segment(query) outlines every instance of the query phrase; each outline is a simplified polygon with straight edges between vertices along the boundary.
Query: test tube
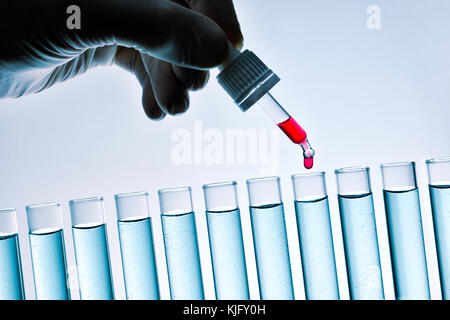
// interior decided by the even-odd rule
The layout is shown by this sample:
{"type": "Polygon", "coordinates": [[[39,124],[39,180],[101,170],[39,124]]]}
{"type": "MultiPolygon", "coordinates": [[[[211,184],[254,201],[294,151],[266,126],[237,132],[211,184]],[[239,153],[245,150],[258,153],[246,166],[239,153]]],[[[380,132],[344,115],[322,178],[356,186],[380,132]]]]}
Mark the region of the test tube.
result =
{"type": "Polygon", "coordinates": [[[30,205],[26,207],[29,229],[29,236],[36,297],[37,300],[66,300],[70,299],[70,292],[67,283],[66,261],[63,230],[61,220],[61,212],[59,203],[49,203],[45,204],[30,205]]]}
{"type": "Polygon", "coordinates": [[[170,188],[159,190],[159,196],[162,226],[170,291],[172,300],[203,300],[204,296],[202,276],[196,230],[195,217],[192,204],[191,187],[180,187],[178,188],[170,188]]]}
{"type": "Polygon", "coordinates": [[[110,265],[107,238],[107,229],[104,222],[103,211],[103,198],[99,197],[88,198],[69,201],[72,223],[72,229],[79,284],[80,298],[83,300],[110,300],[114,299],[113,285],[111,280],[110,265]]]}
{"type": "Polygon", "coordinates": [[[18,231],[16,217],[16,210],[13,208],[7,208],[3,209],[0,209],[0,300],[21,300],[25,299],[23,284],[22,273],[18,235],[18,231]]]}
{"type": "Polygon", "coordinates": [[[369,167],[349,167],[336,170],[338,193],[338,199],[343,237],[350,296],[351,300],[379,300],[384,299],[384,294],[378,244],[373,201],[370,184],[369,167]]]}
{"type": "Polygon", "coordinates": [[[118,227],[123,269],[125,284],[126,298],[130,300],[159,300],[159,294],[156,263],[153,242],[153,237],[151,221],[149,214],[148,197],[148,193],[144,192],[138,192],[134,193],[125,193],[115,195],[115,199],[118,221],[118,227]]]}
{"type": "Polygon", "coordinates": [[[249,293],[246,266],[240,215],[240,211],[238,207],[236,188],[236,181],[230,182],[208,184],[203,186],[206,209],[206,213],[207,223],[215,286],[216,299],[221,300],[249,300],[249,293]]]}
{"type": "Polygon", "coordinates": [[[440,278],[442,298],[446,300],[450,300],[450,157],[443,157],[430,159],[426,161],[429,179],[429,188],[434,228],[440,278]]]}
{"type": "Polygon", "coordinates": [[[328,199],[325,182],[325,172],[314,172],[316,173],[298,174],[292,176],[295,200],[295,206],[303,272],[303,275],[305,287],[306,299],[311,300],[339,300],[339,293],[331,225],[328,199]]]}
{"type": "Polygon", "coordinates": [[[423,236],[419,198],[415,173],[415,162],[401,162],[399,163],[392,163],[382,164],[381,167],[383,182],[383,190],[390,247],[395,291],[396,299],[402,300],[407,299],[430,299],[425,250],[423,236]]]}
{"type": "Polygon", "coordinates": [[[247,182],[250,206],[250,212],[255,252],[260,294],[262,300],[292,300],[294,297],[290,261],[284,213],[281,195],[281,191],[278,177],[265,177],[263,178],[249,179],[247,182]]]}

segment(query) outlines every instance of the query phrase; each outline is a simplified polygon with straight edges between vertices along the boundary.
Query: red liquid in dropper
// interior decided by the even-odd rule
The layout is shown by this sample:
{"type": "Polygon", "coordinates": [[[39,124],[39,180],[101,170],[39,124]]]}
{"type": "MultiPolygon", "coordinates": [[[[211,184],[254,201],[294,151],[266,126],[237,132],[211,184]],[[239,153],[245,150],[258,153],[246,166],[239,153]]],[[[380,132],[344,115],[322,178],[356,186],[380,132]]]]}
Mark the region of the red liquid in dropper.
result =
{"type": "Polygon", "coordinates": [[[285,121],[278,124],[277,124],[282,131],[290,138],[293,143],[298,144],[305,140],[307,136],[306,133],[300,125],[296,122],[294,118],[290,117],[285,121]]]}
{"type": "MultiPolygon", "coordinates": [[[[305,142],[307,135],[303,128],[296,122],[294,118],[290,117],[285,121],[277,124],[280,128],[290,139],[293,143],[297,144],[301,144],[307,148],[310,148],[308,144],[305,142]]],[[[304,157],[304,167],[307,169],[311,169],[313,166],[313,157],[308,158],[304,157]]]]}

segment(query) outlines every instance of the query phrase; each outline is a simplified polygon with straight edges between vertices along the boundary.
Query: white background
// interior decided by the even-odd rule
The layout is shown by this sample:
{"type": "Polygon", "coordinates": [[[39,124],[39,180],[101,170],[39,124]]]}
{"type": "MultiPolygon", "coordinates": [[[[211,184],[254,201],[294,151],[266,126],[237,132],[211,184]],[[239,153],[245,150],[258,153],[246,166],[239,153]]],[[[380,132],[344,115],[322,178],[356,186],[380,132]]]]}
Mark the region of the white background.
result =
{"type": "MultiPolygon", "coordinates": [[[[345,265],[336,196],[334,169],[346,166],[367,165],[371,167],[378,233],[386,298],[394,299],[379,166],[383,162],[416,160],[432,299],[440,299],[438,272],[424,161],[429,157],[450,155],[450,89],[450,40],[447,33],[450,28],[450,2],[442,0],[427,1],[385,0],[360,1],[262,1],[236,0],[236,7],[245,38],[245,46],[259,55],[283,80],[271,91],[286,108],[309,131],[310,141],[317,152],[315,171],[326,170],[341,297],[348,300],[345,265]],[[369,30],[366,25],[368,5],[378,5],[381,10],[381,30],[369,30]]],[[[229,129],[274,128],[265,114],[255,107],[243,115],[216,83],[214,71],[206,89],[191,95],[191,109],[185,115],[158,122],[147,120],[140,106],[141,89],[134,77],[115,67],[97,69],[39,94],[18,99],[0,100],[0,207],[17,207],[24,276],[27,298],[34,298],[33,282],[24,205],[56,201],[61,203],[66,236],[68,264],[73,267],[74,261],[68,205],[70,199],[100,195],[105,198],[105,208],[116,297],[121,300],[125,297],[113,197],[115,193],[145,190],[149,192],[162,299],[169,298],[156,190],[163,187],[192,185],[198,230],[206,297],[213,300],[214,293],[201,187],[205,183],[232,180],[238,181],[239,194],[252,299],[259,298],[244,179],[261,176],[260,165],[176,165],[171,160],[170,154],[174,144],[171,140],[172,131],[181,128],[192,130],[194,121],[201,120],[204,128],[229,129]]],[[[304,172],[298,148],[280,135],[280,168],[275,174],[281,176],[296,299],[304,299],[304,295],[290,175],[304,172]]]]}

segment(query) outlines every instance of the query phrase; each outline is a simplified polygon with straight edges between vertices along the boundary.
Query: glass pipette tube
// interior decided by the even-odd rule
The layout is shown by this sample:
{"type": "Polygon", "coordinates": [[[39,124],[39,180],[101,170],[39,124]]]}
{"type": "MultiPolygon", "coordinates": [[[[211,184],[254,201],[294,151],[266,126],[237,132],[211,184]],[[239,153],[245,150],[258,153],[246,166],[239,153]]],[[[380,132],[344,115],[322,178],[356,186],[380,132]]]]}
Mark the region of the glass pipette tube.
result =
{"type": "Polygon", "coordinates": [[[152,222],[149,215],[148,194],[144,192],[116,194],[115,199],[118,222],[118,227],[123,270],[125,283],[126,298],[129,300],[159,300],[159,293],[155,255],[153,244],[152,222]]]}
{"type": "Polygon", "coordinates": [[[191,191],[191,187],[180,187],[163,189],[158,191],[160,206],[162,227],[166,257],[167,269],[169,281],[170,294],[172,300],[204,300],[204,293],[202,275],[199,252],[195,219],[192,203],[191,191]]]}
{"type": "Polygon", "coordinates": [[[337,180],[338,194],[338,199],[342,230],[350,296],[351,300],[377,300],[384,299],[384,294],[375,217],[368,167],[350,167],[340,169],[335,171],[337,180]]]}
{"type": "Polygon", "coordinates": [[[315,172],[317,173],[298,174],[292,176],[295,200],[295,207],[300,247],[302,266],[305,289],[306,299],[311,300],[339,300],[339,291],[336,268],[328,199],[325,183],[325,172],[315,172]]]}
{"type": "Polygon", "coordinates": [[[266,177],[247,180],[250,208],[251,223],[252,227],[260,294],[261,300],[294,300],[294,295],[287,235],[283,205],[281,198],[281,192],[278,177],[266,177]]]}
{"type": "Polygon", "coordinates": [[[203,186],[206,209],[206,214],[209,239],[213,270],[216,298],[217,300],[249,300],[249,294],[245,256],[243,242],[240,214],[238,206],[236,190],[236,182],[228,182],[208,184],[203,186]]]}
{"type": "Polygon", "coordinates": [[[428,170],[429,184],[429,188],[435,237],[438,261],[442,298],[446,300],[450,300],[450,157],[441,157],[427,160],[426,162],[428,170]]]}
{"type": "Polygon", "coordinates": [[[70,292],[68,287],[67,274],[67,269],[65,253],[64,237],[61,220],[61,212],[59,203],[49,203],[45,204],[30,205],[26,207],[29,229],[29,237],[35,288],[36,300],[66,300],[70,299],[70,292]]]}
{"type": "Polygon", "coordinates": [[[18,237],[18,231],[16,217],[16,210],[13,208],[7,208],[3,209],[0,209],[0,300],[21,300],[25,299],[25,295],[24,291],[22,273],[20,253],[18,237]]]}
{"type": "Polygon", "coordinates": [[[73,200],[69,201],[72,223],[72,229],[78,277],[80,296],[81,300],[114,300],[114,291],[111,277],[110,264],[107,236],[107,230],[103,214],[103,198],[99,197],[73,200]]]}

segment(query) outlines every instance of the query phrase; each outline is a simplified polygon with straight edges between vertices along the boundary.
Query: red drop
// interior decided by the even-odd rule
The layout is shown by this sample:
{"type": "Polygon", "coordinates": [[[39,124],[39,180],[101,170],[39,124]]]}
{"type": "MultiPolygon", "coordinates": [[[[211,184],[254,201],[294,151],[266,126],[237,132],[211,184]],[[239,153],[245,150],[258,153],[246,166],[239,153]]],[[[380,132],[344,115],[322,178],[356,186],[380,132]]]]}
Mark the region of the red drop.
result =
{"type": "Polygon", "coordinates": [[[313,166],[313,158],[304,158],[304,167],[307,169],[311,169],[313,166]]]}
{"type": "Polygon", "coordinates": [[[290,117],[287,120],[281,123],[277,124],[284,133],[290,138],[293,143],[298,144],[306,139],[307,136],[306,133],[300,125],[296,122],[294,118],[290,117]]]}

